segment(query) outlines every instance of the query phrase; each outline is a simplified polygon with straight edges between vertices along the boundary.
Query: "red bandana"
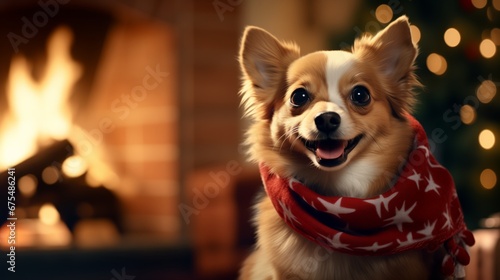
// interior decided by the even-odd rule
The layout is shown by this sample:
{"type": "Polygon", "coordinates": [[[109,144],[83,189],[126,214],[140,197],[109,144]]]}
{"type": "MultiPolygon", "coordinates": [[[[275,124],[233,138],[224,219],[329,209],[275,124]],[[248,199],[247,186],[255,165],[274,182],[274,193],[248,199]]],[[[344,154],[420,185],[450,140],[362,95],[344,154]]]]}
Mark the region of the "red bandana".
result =
{"type": "Polygon", "coordinates": [[[364,199],[350,197],[324,196],[316,193],[295,179],[282,178],[275,174],[270,173],[268,168],[261,162],[260,170],[266,191],[279,215],[294,230],[306,238],[326,248],[344,253],[356,255],[387,255],[414,249],[435,249],[443,245],[448,253],[443,261],[443,273],[457,277],[464,277],[463,266],[469,264],[469,256],[465,247],[474,245],[473,235],[466,227],[452,177],[448,171],[438,163],[430,152],[425,132],[419,122],[412,117],[407,116],[416,134],[415,145],[397,180],[390,190],[375,197],[364,199]]]}

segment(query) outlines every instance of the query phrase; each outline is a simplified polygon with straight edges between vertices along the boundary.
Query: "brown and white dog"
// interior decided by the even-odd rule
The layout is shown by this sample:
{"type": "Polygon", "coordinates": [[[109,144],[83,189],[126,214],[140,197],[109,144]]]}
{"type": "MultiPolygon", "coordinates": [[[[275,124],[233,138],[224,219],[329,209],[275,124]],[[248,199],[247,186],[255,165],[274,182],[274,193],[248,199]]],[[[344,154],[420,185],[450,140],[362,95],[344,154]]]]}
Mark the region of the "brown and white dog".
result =
{"type": "MultiPolygon", "coordinates": [[[[239,59],[243,76],[243,85],[240,93],[246,115],[253,121],[246,138],[252,162],[265,163],[271,172],[285,178],[295,178],[316,192],[325,195],[361,198],[373,197],[389,190],[391,178],[386,174],[397,174],[402,158],[406,158],[413,145],[414,133],[406,116],[411,111],[415,101],[414,89],[421,86],[414,73],[414,62],[418,51],[411,38],[408,19],[403,15],[374,36],[367,35],[355,41],[352,51],[320,51],[301,56],[295,44],[280,41],[265,30],[255,27],[247,27],[242,38],[239,59]]],[[[441,263],[443,254],[438,251],[431,253],[426,250],[414,250],[386,256],[359,256],[317,249],[318,245],[298,234],[281,219],[268,196],[263,196],[257,204],[255,221],[257,228],[258,242],[255,250],[245,262],[239,279],[421,279],[440,279],[440,274],[434,271],[441,263]]]]}

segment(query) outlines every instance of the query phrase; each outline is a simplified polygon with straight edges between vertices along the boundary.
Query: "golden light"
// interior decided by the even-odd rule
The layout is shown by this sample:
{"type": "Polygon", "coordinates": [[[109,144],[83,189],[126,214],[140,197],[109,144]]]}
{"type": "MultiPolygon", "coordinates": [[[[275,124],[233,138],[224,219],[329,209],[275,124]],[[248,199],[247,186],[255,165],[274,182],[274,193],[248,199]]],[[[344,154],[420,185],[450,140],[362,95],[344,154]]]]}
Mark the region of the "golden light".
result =
{"type": "Polygon", "coordinates": [[[465,124],[471,124],[475,121],[476,117],[476,112],[474,108],[472,106],[468,105],[465,105],[460,108],[460,117],[461,121],[465,124]]]}
{"type": "Polygon", "coordinates": [[[72,87],[80,77],[82,72],[81,66],[71,59],[72,32],[67,28],[57,28],[47,41],[47,61],[40,78],[36,81],[31,75],[33,67],[25,57],[21,55],[16,56],[12,59],[7,79],[6,96],[8,107],[0,124],[0,133],[6,137],[0,137],[0,170],[20,162],[36,153],[40,144],[47,144],[54,140],[60,140],[66,138],[71,128],[72,118],[69,102],[72,87]]]}
{"type": "Polygon", "coordinates": [[[62,171],[66,176],[71,177],[78,177],[82,175],[87,171],[88,167],[87,163],[83,157],[76,155],[74,155],[69,157],[63,162],[61,167],[62,171]]]}
{"type": "Polygon", "coordinates": [[[18,180],[18,188],[21,194],[22,194],[27,197],[29,197],[33,196],[36,191],[38,181],[36,177],[31,174],[29,174],[22,177],[18,180]]]}
{"type": "Polygon", "coordinates": [[[481,83],[476,92],[477,97],[479,101],[485,104],[488,103],[495,97],[496,93],[496,85],[490,80],[486,80],[481,83]]]}
{"type": "Polygon", "coordinates": [[[391,21],[393,17],[393,12],[391,7],[385,4],[381,4],[383,5],[378,6],[375,12],[375,15],[378,21],[385,24],[391,21]]]}
{"type": "Polygon", "coordinates": [[[428,69],[432,72],[437,75],[441,75],[445,73],[447,69],[447,64],[446,59],[442,56],[438,54],[434,53],[431,53],[427,58],[426,62],[427,66],[428,69]]]}
{"type": "Polygon", "coordinates": [[[420,41],[421,37],[421,33],[419,28],[418,27],[414,25],[410,25],[411,36],[412,40],[413,43],[416,44],[420,41]]]}
{"type": "Polygon", "coordinates": [[[491,130],[485,129],[479,133],[479,143],[481,146],[483,148],[487,150],[492,148],[494,146],[495,142],[495,137],[494,133],[491,130]]]}
{"type": "Polygon", "coordinates": [[[482,171],[480,175],[480,182],[482,186],[486,189],[491,189],[495,186],[497,182],[497,178],[496,174],[493,170],[489,169],[486,169],[482,171]]]}
{"type": "Polygon", "coordinates": [[[55,207],[53,206],[55,205],[50,204],[46,204],[42,205],[38,213],[39,218],[42,223],[48,225],[54,225],[60,221],[60,217],[59,213],[55,207]]]}
{"type": "Polygon", "coordinates": [[[57,168],[53,166],[49,166],[45,168],[42,173],[42,179],[46,184],[50,185],[55,183],[59,180],[60,176],[59,172],[57,168]]]}
{"type": "Polygon", "coordinates": [[[480,44],[479,49],[482,56],[486,58],[490,58],[494,56],[496,52],[496,47],[494,42],[490,39],[484,39],[480,44]]]}
{"type": "Polygon", "coordinates": [[[472,0],[472,3],[475,8],[480,9],[484,8],[486,6],[487,2],[487,0],[472,0]]]}
{"type": "Polygon", "coordinates": [[[461,36],[458,30],[454,28],[450,28],[446,30],[444,34],[444,40],[447,45],[451,47],[455,47],[460,43],[461,37],[461,36]]]}
{"type": "MultiPolygon", "coordinates": [[[[500,28],[494,28],[490,31],[490,35],[491,39],[497,46],[500,45],[500,28]]],[[[499,1],[500,3],[500,0],[499,1]]]]}
{"type": "Polygon", "coordinates": [[[492,3],[493,8],[497,10],[498,11],[500,11],[500,0],[493,0],[492,3]]]}

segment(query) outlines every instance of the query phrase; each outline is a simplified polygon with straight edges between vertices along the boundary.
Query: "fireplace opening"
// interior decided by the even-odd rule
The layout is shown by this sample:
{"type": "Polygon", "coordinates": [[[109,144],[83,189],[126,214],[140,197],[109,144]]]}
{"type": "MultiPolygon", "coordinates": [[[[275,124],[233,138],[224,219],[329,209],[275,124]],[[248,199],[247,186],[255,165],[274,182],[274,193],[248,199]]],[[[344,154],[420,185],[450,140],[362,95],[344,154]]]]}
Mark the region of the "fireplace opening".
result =
{"type": "MultiPolygon", "coordinates": [[[[0,12],[5,23],[0,29],[0,34],[7,34],[0,47],[2,60],[8,62],[0,64],[0,180],[6,182],[10,170],[15,170],[17,185],[15,196],[15,210],[11,214],[2,210],[0,214],[0,247],[7,249],[9,232],[5,224],[16,217],[16,248],[99,248],[115,246],[134,240],[151,241],[176,244],[181,239],[181,227],[176,208],[179,191],[179,167],[177,60],[177,37],[173,25],[157,14],[149,14],[121,1],[20,1],[16,3],[0,5],[0,12]]],[[[7,192],[1,192],[0,199],[7,202],[7,192]]],[[[155,7],[163,1],[149,1],[155,7]]]]}

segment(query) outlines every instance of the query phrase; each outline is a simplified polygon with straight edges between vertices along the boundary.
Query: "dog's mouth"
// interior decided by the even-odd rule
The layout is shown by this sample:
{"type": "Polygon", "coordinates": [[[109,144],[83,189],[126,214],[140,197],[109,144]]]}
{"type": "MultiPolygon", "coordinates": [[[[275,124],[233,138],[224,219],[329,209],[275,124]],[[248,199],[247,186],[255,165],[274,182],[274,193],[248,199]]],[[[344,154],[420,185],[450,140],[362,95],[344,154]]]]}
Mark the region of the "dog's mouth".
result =
{"type": "Polygon", "coordinates": [[[341,164],[346,161],[349,153],[354,149],[361,139],[363,135],[361,134],[350,140],[336,139],[327,139],[312,141],[301,138],[306,148],[315,154],[318,164],[325,167],[333,167],[341,164]]]}

